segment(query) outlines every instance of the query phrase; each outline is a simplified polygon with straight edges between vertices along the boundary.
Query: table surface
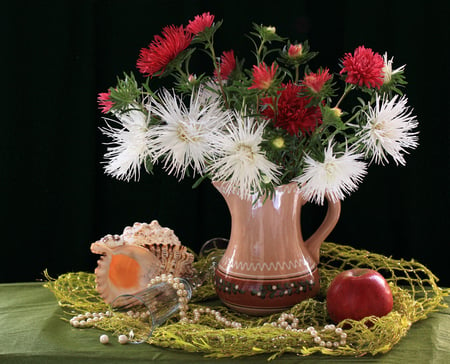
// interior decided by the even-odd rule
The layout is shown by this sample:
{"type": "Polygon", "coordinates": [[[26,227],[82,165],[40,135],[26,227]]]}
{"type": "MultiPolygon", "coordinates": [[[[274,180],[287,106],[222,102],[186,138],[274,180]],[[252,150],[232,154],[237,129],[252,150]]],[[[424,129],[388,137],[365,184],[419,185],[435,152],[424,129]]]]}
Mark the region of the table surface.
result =
{"type": "MultiPolygon", "coordinates": [[[[0,363],[56,363],[60,364],[81,363],[147,363],[152,360],[161,363],[212,363],[267,362],[267,355],[245,357],[238,360],[205,358],[202,354],[191,353],[161,348],[146,344],[134,345],[121,345],[110,338],[111,343],[106,345],[99,344],[99,336],[102,332],[96,329],[75,329],[61,319],[63,313],[52,293],[40,283],[18,283],[14,284],[0,284],[0,363]]],[[[358,358],[350,357],[336,357],[319,354],[301,358],[293,354],[286,354],[275,361],[279,363],[292,362],[329,362],[348,363],[358,362],[403,363],[450,363],[450,308],[444,308],[431,314],[428,319],[415,323],[404,338],[388,353],[374,356],[370,355],[358,358]]],[[[446,297],[446,303],[450,305],[450,297],[446,297]]]]}

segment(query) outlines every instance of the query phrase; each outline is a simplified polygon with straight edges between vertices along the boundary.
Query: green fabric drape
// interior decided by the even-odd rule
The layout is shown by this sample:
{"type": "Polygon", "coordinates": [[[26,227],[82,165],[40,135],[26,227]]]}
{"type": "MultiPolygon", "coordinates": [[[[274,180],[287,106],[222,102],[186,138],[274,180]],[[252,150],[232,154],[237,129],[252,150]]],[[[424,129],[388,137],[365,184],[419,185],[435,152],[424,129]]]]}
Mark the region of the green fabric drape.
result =
{"type": "MultiPolygon", "coordinates": [[[[395,257],[414,258],[425,264],[440,278],[443,285],[450,285],[445,256],[439,252],[447,242],[449,166],[448,50],[449,32],[447,24],[450,5],[444,1],[361,2],[356,0],[338,1],[257,1],[158,1],[136,0],[26,1],[8,2],[1,11],[2,43],[1,71],[6,84],[1,89],[3,106],[0,150],[1,224],[4,233],[0,282],[28,281],[42,278],[41,272],[46,268],[54,274],[82,270],[93,271],[97,257],[89,252],[90,243],[109,233],[121,233],[124,227],[138,221],[160,220],[161,225],[173,228],[184,244],[198,250],[204,240],[218,236],[228,237],[230,225],[226,204],[207,182],[195,190],[191,190],[192,180],[178,181],[157,169],[154,176],[143,175],[140,183],[116,181],[103,174],[101,163],[106,141],[98,129],[103,123],[96,102],[97,94],[114,85],[116,77],[124,71],[137,72],[135,65],[140,50],[167,24],[184,24],[196,14],[209,11],[225,21],[215,40],[224,51],[233,48],[238,56],[245,57],[247,66],[252,60],[251,43],[242,35],[251,30],[251,22],[276,26],[278,33],[300,42],[309,38],[311,48],[321,53],[311,67],[327,66],[334,72],[339,72],[339,58],[363,44],[382,54],[387,51],[397,67],[406,63],[407,95],[420,123],[420,147],[407,156],[407,167],[371,167],[359,190],[343,202],[341,219],[330,239],[395,257]]],[[[323,209],[310,206],[304,216],[303,226],[305,235],[314,230],[324,213],[323,209]]],[[[208,69],[198,60],[198,73],[208,69]]]]}
{"type": "MultiPolygon", "coordinates": [[[[154,361],[161,363],[230,363],[230,359],[206,358],[199,354],[160,348],[147,344],[123,346],[117,343],[117,338],[110,334],[110,345],[99,344],[99,336],[104,332],[93,329],[75,329],[61,319],[63,313],[51,292],[38,283],[21,284],[4,284],[0,285],[0,353],[0,363],[63,363],[67,364],[78,363],[131,363],[136,364],[154,361]]],[[[450,338],[450,310],[447,308],[431,314],[429,318],[414,324],[407,335],[389,352],[384,355],[356,357],[339,357],[320,355],[313,355],[299,358],[297,355],[285,354],[274,363],[322,362],[335,363],[371,363],[446,363],[450,354],[449,342],[450,338]]],[[[265,363],[268,356],[260,355],[231,360],[235,363],[265,363]]],[[[450,297],[446,296],[446,303],[450,304],[450,297]]]]}

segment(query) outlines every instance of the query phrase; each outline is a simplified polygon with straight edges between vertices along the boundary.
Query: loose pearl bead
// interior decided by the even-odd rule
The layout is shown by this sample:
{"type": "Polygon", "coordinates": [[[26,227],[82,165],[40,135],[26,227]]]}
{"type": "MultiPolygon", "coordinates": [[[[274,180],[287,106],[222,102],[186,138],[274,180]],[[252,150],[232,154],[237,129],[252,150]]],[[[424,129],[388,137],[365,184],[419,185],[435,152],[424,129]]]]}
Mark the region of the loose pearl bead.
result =
{"type": "Polygon", "coordinates": [[[128,337],[125,335],[119,335],[118,340],[119,343],[122,344],[126,344],[128,341],[128,337]]]}
{"type": "Polygon", "coordinates": [[[101,344],[107,344],[109,342],[109,338],[108,335],[104,335],[106,334],[102,335],[101,335],[99,339],[101,344]]]}

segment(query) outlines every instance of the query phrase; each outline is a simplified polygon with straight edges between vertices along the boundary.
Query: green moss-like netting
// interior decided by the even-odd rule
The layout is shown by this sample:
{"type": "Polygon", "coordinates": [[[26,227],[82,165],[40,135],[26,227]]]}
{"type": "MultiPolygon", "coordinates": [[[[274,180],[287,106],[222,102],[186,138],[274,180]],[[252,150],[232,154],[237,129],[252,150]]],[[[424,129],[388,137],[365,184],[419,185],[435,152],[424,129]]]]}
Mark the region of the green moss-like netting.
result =
{"type": "MultiPolygon", "coordinates": [[[[395,260],[382,255],[352,248],[348,246],[324,242],[321,249],[321,263],[319,268],[321,279],[321,292],[317,297],[301,302],[287,311],[299,319],[299,327],[306,328],[313,325],[324,341],[334,341],[334,330],[324,330],[325,325],[332,323],[326,313],[325,294],[330,282],[340,271],[356,267],[365,267],[379,271],[390,283],[394,300],[394,309],[387,315],[380,318],[370,317],[371,325],[366,326],[367,320],[356,321],[346,320],[336,326],[345,328],[347,336],[345,345],[329,348],[315,343],[309,332],[290,331],[265,324],[277,321],[281,314],[277,314],[265,317],[252,317],[231,311],[218,302],[212,282],[208,282],[195,291],[190,303],[188,315],[192,315],[193,309],[207,306],[219,311],[228,319],[242,323],[242,329],[226,328],[208,315],[202,315],[199,322],[195,324],[179,323],[176,317],[155,330],[147,343],[162,347],[167,347],[202,353],[211,357],[239,357],[267,353],[272,359],[286,352],[308,355],[318,352],[327,355],[357,355],[384,353],[390,350],[407,332],[413,323],[427,317],[429,313],[443,307],[443,299],[450,291],[439,288],[437,284],[438,280],[429,269],[415,261],[395,260]]],[[[78,313],[91,312],[102,312],[109,309],[95,290],[95,274],[81,272],[64,274],[55,280],[50,278],[46,285],[54,294],[58,300],[59,304],[70,317],[78,313]]],[[[105,320],[98,321],[94,327],[117,334],[126,333],[124,325],[130,325],[134,332],[149,330],[139,319],[127,323],[113,316],[105,320]]],[[[209,257],[197,259],[194,265],[200,271],[210,265],[209,257]]]]}

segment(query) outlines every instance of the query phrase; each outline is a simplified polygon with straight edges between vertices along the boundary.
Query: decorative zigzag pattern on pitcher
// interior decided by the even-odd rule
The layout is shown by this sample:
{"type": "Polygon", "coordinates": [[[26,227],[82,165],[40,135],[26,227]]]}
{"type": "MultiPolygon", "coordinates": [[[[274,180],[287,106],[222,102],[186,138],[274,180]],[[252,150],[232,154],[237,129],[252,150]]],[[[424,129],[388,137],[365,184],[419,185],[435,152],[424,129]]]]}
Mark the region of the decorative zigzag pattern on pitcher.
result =
{"type": "Polygon", "coordinates": [[[231,263],[229,258],[223,257],[224,261],[223,265],[231,267],[236,270],[247,272],[250,271],[256,272],[265,271],[269,271],[288,270],[300,268],[305,267],[305,263],[303,259],[293,260],[281,262],[278,261],[269,263],[265,262],[261,263],[261,262],[256,263],[250,262],[241,262],[234,260],[231,263]]]}

